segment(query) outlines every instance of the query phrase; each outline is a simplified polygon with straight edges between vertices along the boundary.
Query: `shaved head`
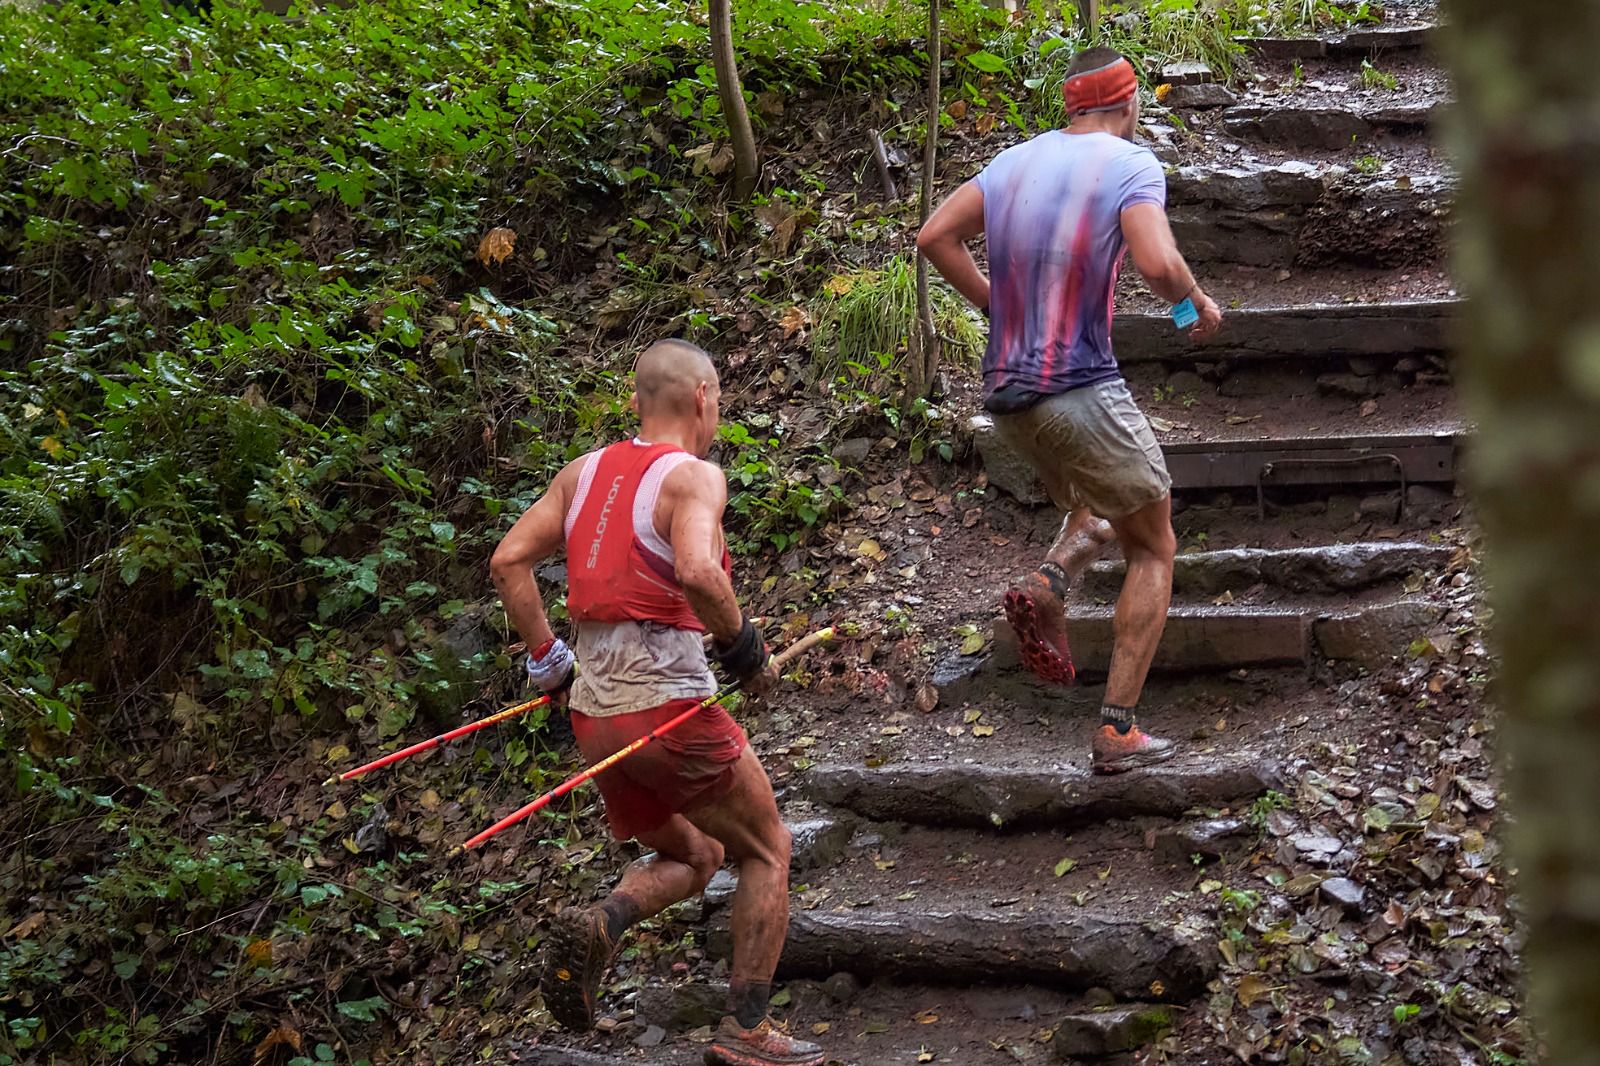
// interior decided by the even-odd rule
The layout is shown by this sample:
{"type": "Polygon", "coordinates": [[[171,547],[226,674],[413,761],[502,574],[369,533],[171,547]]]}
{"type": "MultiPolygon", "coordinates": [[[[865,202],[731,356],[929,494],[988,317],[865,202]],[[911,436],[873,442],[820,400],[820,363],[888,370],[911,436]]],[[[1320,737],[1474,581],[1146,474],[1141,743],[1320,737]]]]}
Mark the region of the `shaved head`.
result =
{"type": "Polygon", "coordinates": [[[635,390],[640,418],[669,417],[693,417],[696,413],[697,392],[702,384],[715,388],[718,384],[718,375],[709,355],[697,345],[678,339],[668,339],[654,342],[639,356],[635,369],[635,390]]]}

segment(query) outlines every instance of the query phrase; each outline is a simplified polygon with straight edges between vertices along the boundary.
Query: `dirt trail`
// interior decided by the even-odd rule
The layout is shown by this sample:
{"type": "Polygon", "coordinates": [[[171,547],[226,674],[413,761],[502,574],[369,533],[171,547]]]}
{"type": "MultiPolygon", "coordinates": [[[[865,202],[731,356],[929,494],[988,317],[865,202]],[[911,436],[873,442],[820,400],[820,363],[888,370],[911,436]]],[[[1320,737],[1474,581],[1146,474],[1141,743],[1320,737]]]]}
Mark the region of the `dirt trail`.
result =
{"type": "MultiPolygon", "coordinates": [[[[1186,668],[1153,677],[1141,708],[1147,728],[1183,742],[1180,758],[1160,769],[1108,780],[1087,774],[1087,738],[1101,692],[1092,675],[1071,691],[1037,685],[1016,669],[995,609],[1008,580],[1037,560],[1059,522],[1027,475],[979,430],[983,472],[933,466],[895,474],[862,459],[846,483],[866,501],[849,520],[770,570],[762,604],[795,623],[862,622],[861,636],[804,674],[805,692],[746,714],[790,820],[811,826],[793,878],[795,910],[776,1011],[842,1063],[1008,1063],[1101,1058],[1156,1046],[1169,1061],[1278,1060],[1337,1049],[1345,1061],[1445,1062],[1460,1031],[1491,1041],[1515,1012],[1492,992],[1511,970],[1492,812],[1469,543],[1450,468],[1406,488],[1355,463],[1274,485],[1270,502],[1246,485],[1179,486],[1174,505],[1184,564],[1162,653],[1186,668]],[[1303,556],[1251,555],[1222,549],[1290,548],[1303,556]],[[1276,666],[1252,665],[1266,646],[1285,649],[1276,666]],[[796,619],[820,587],[832,602],[796,619]],[[1354,555],[1402,561],[1352,570],[1354,555]],[[1471,988],[1441,1007],[1439,988],[1471,988]]],[[[1354,457],[1359,437],[1435,434],[1453,451],[1471,435],[1453,400],[1441,324],[1457,296],[1430,241],[1393,269],[1374,268],[1361,230],[1318,266],[1256,264],[1222,259],[1207,269],[1225,306],[1256,308],[1226,351],[1189,350],[1135,320],[1118,324],[1158,343],[1128,359],[1128,376],[1168,445],[1320,439],[1354,457]]],[[[1396,9],[1392,34],[1270,45],[1229,105],[1147,116],[1158,152],[1187,175],[1196,217],[1235,215],[1240,232],[1370,197],[1386,212],[1425,180],[1450,178],[1427,133],[1449,86],[1411,29],[1432,17],[1427,7],[1396,9]],[[1367,130],[1334,146],[1330,130],[1367,130]]],[[[621,964],[605,1033],[580,1043],[625,1061],[696,1062],[726,966],[725,906],[733,881],[722,874],[706,899],[663,923],[679,947],[621,964]]],[[[1068,613],[1084,661],[1092,664],[1117,581],[1100,572],[1068,613]]],[[[1158,312],[1135,279],[1123,277],[1119,313],[1158,312]]],[[[522,1062],[592,1061],[524,1043],[522,1062]]],[[[958,142],[951,169],[972,169],[976,144],[958,142]]],[[[973,410],[969,384],[953,400],[973,410]]]]}

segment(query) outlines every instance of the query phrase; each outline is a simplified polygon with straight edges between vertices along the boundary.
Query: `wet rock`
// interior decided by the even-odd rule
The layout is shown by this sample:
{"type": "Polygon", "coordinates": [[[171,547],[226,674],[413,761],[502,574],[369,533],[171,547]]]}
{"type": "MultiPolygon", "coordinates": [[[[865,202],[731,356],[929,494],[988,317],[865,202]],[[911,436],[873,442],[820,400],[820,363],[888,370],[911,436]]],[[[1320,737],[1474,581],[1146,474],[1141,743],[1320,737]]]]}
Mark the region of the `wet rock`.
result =
{"type": "Polygon", "coordinates": [[[1341,907],[1350,915],[1359,914],[1364,903],[1365,891],[1363,887],[1345,877],[1325,879],[1318,888],[1325,899],[1341,907]]]}
{"type": "Polygon", "coordinates": [[[1288,840],[1302,859],[1314,862],[1326,862],[1343,849],[1343,842],[1338,838],[1326,833],[1309,832],[1292,836],[1288,840]]]}
{"type": "Polygon", "coordinates": [[[859,463],[865,460],[870,452],[874,443],[871,438],[863,437],[855,437],[846,439],[835,446],[831,453],[832,457],[842,462],[859,463]]]}
{"type": "MultiPolygon", "coordinates": [[[[1208,359],[1221,357],[1284,359],[1306,356],[1428,354],[1447,350],[1446,337],[1462,304],[1455,299],[1348,305],[1302,305],[1291,307],[1230,310],[1223,334],[1206,345],[1208,359]]],[[[1166,314],[1119,314],[1113,322],[1113,342],[1121,363],[1159,360],[1177,362],[1193,360],[1196,350],[1186,334],[1174,329],[1166,314]]]]}
{"type": "Polygon", "coordinates": [[[985,414],[972,416],[968,423],[990,482],[1024,504],[1042,504],[1049,501],[1046,491],[1031,463],[1003,439],[994,424],[993,418],[985,414]]]}
{"type": "Polygon", "coordinates": [[[792,836],[791,871],[804,871],[834,864],[842,857],[854,831],[854,819],[822,817],[787,824],[792,836]]]}
{"type": "MultiPolygon", "coordinates": [[[[1229,549],[1181,554],[1174,559],[1173,590],[1176,595],[1214,595],[1229,589],[1241,589],[1262,582],[1294,592],[1329,592],[1356,591],[1389,581],[1398,581],[1414,571],[1443,568],[1453,551],[1448,545],[1379,541],[1285,549],[1229,549]]],[[[1084,597],[1112,599],[1120,589],[1126,565],[1120,561],[1095,563],[1085,573],[1080,587],[1084,597]]],[[[1353,514],[1359,505],[1352,496],[1349,509],[1353,514]]],[[[1396,502],[1390,497],[1387,504],[1391,513],[1396,502]]]]}
{"type": "Polygon", "coordinates": [[[1315,203],[1325,193],[1328,173],[1343,174],[1342,168],[1327,173],[1312,164],[1299,161],[1291,161],[1276,165],[1250,164],[1232,167],[1190,166],[1180,168],[1169,177],[1169,200],[1175,204],[1206,203],[1244,211],[1315,203]]]}
{"type": "Polygon", "coordinates": [[[1294,59],[1316,58],[1326,54],[1326,43],[1321,39],[1313,38],[1263,37],[1239,37],[1234,40],[1249,51],[1262,58],[1287,60],[1294,59]]]}
{"type": "Polygon", "coordinates": [[[636,1061],[588,1052],[556,1047],[534,1045],[519,1048],[519,1062],[528,1066],[626,1066],[636,1061]]]}
{"type": "Polygon", "coordinates": [[[664,1040],[667,1032],[660,1026],[650,1025],[633,1041],[636,1046],[647,1048],[659,1046],[664,1040]]]}
{"type": "Polygon", "coordinates": [[[1234,106],[1238,102],[1236,96],[1223,85],[1208,83],[1206,84],[1173,84],[1165,101],[1167,106],[1176,110],[1225,108],[1234,106]]]}
{"type": "Polygon", "coordinates": [[[1372,126],[1363,116],[1347,110],[1331,108],[1257,107],[1238,107],[1230,110],[1223,120],[1224,128],[1233,136],[1279,145],[1337,150],[1350,148],[1353,140],[1365,140],[1372,133],[1372,126]]]}
{"type": "Polygon", "coordinates": [[[1062,1061],[1087,1057],[1098,1057],[1139,1049],[1160,1039],[1173,1025],[1172,1011],[1165,1006],[1146,1004],[1127,1004],[1069,1015],[1060,1021],[1051,1045],[1055,1056],[1062,1061]]]}
{"type": "MultiPolygon", "coordinates": [[[[1170,612],[1151,668],[1160,671],[1189,671],[1304,662],[1308,656],[1311,613],[1302,607],[1218,606],[1190,604],[1175,606],[1170,612]]],[[[1069,607],[1068,614],[1074,660],[1080,674],[1097,677],[1108,670],[1114,637],[1114,605],[1069,607]]],[[[1003,619],[996,622],[996,662],[999,663],[1003,632],[1014,647],[1015,639],[1003,619]]]]}
{"type": "Polygon", "coordinates": [[[1222,858],[1248,845],[1253,834],[1247,822],[1239,818],[1220,818],[1182,824],[1157,831],[1155,838],[1155,856],[1158,861],[1173,865],[1188,865],[1196,854],[1208,859],[1222,858]]]}
{"type": "Polygon", "coordinates": [[[1329,39],[1325,44],[1326,53],[1332,55],[1374,55],[1386,52],[1413,50],[1430,46],[1439,30],[1432,23],[1409,26],[1387,26],[1381,25],[1353,30],[1329,39]]]}
{"type": "Polygon", "coordinates": [[[669,1033],[683,1032],[707,1025],[716,1025],[727,1011],[728,984],[724,982],[693,982],[673,985],[647,985],[637,993],[635,1008],[637,1016],[649,1025],[662,1028],[669,1033]]]}
{"type": "Polygon", "coordinates": [[[738,883],[737,875],[724,868],[716,873],[706,887],[703,897],[706,908],[720,907],[730,901],[738,883]]]}
{"type": "Polygon", "coordinates": [[[968,764],[893,763],[874,768],[839,764],[821,764],[808,770],[802,788],[810,798],[879,821],[902,821],[920,825],[992,827],[996,819],[1008,828],[1037,827],[1069,828],[1112,819],[1151,815],[1176,816],[1195,806],[1223,806],[1279,787],[1281,776],[1276,766],[1249,756],[1219,755],[1197,764],[1174,763],[1127,775],[1098,776],[1076,769],[1038,770],[968,764]]]}
{"type": "Polygon", "coordinates": [[[1444,607],[1425,601],[1408,599],[1345,612],[1320,618],[1312,625],[1313,636],[1322,656],[1328,659],[1359,662],[1370,666],[1381,665],[1403,654],[1414,639],[1443,616],[1444,607]]]}
{"type": "MultiPolygon", "coordinates": [[[[1361,590],[1387,581],[1398,581],[1416,570],[1428,571],[1446,566],[1452,551],[1449,545],[1377,541],[1281,550],[1263,553],[1259,568],[1263,580],[1292,591],[1333,592],[1361,590]]],[[[1346,511],[1354,511],[1359,505],[1352,499],[1346,511]]]]}
{"type": "Polygon", "coordinates": [[[1204,63],[1196,61],[1181,61],[1164,65],[1161,69],[1160,80],[1175,86],[1190,86],[1215,82],[1215,75],[1209,66],[1204,63]]]}
{"type": "Polygon", "coordinates": [[[1317,388],[1322,394],[1354,399],[1361,399],[1377,394],[1377,383],[1370,378],[1350,373],[1331,373],[1320,375],[1316,380],[1317,388]]]}
{"type": "MultiPolygon", "coordinates": [[[[991,980],[1000,972],[1009,980],[1077,990],[1100,985],[1125,998],[1150,995],[1152,982],[1159,982],[1163,999],[1181,1001],[1198,994],[1217,969],[1219,960],[1211,942],[1182,936],[1168,925],[1083,908],[1066,914],[1048,902],[1035,909],[989,907],[986,896],[936,906],[910,904],[917,909],[793,910],[779,970],[780,975],[799,977],[830,975],[845,967],[855,975],[912,982],[965,983],[991,980]]],[[[714,958],[730,957],[731,941],[726,912],[711,921],[707,949],[714,958]]]]}

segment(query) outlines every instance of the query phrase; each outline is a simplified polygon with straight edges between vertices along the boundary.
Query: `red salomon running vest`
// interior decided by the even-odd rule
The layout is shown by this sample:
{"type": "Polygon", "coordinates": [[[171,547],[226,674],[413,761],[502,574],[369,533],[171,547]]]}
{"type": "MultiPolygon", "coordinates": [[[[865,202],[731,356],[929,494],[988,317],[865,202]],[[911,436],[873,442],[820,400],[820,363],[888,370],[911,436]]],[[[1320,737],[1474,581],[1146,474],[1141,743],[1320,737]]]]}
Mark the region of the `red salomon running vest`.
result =
{"type": "MultiPolygon", "coordinates": [[[[574,621],[619,622],[628,620],[658,622],[675,628],[704,631],[676,578],[673,548],[655,529],[654,514],[661,487],[670,471],[695,457],[673,444],[649,444],[634,438],[590,454],[581,468],[576,492],[565,520],[569,613],[574,621]]],[[[731,574],[731,558],[724,547],[723,568],[731,574]]]]}

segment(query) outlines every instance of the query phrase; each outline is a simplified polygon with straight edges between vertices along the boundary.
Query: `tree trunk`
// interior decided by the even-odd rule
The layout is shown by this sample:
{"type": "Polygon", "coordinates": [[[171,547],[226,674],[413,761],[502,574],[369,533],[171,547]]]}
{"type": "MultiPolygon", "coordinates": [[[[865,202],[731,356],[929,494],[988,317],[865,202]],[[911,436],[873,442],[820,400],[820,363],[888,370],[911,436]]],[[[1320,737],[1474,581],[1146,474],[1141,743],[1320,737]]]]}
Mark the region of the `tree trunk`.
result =
{"type": "MultiPolygon", "coordinates": [[[[907,407],[929,393],[936,377],[941,355],[941,344],[932,312],[927,259],[919,254],[917,258],[916,282],[919,330],[916,342],[909,353],[907,383],[907,407]]],[[[929,0],[929,27],[927,48],[930,66],[919,222],[925,224],[931,212],[937,153],[937,140],[942,110],[940,105],[941,73],[940,0],[929,0]]]]}
{"type": "Polygon", "coordinates": [[[1086,41],[1090,44],[1098,43],[1099,18],[1100,0],[1076,0],[1078,15],[1084,29],[1086,41]]]}
{"type": "Polygon", "coordinates": [[[1600,230],[1600,92],[1586,43],[1600,39],[1600,3],[1586,2],[1532,10],[1498,0],[1450,0],[1448,45],[1460,98],[1451,130],[1463,169],[1456,266],[1460,286],[1471,295],[1461,335],[1465,393],[1480,428],[1472,463],[1476,498],[1487,539],[1495,639],[1503,661],[1496,702],[1503,708],[1507,784],[1514,820],[1504,823],[1520,874],[1517,880],[1528,936],[1525,953],[1532,1015],[1549,1047],[1546,1062],[1588,1062],[1600,1042],[1600,757],[1600,613],[1594,605],[1600,579],[1600,292],[1596,284],[1600,230]]]}
{"type": "Polygon", "coordinates": [[[745,104],[733,46],[731,0],[709,0],[710,30],[713,63],[722,107],[729,129],[734,155],[735,170],[733,188],[734,197],[739,200],[747,200],[756,189],[759,173],[759,163],[752,128],[745,104]]]}

